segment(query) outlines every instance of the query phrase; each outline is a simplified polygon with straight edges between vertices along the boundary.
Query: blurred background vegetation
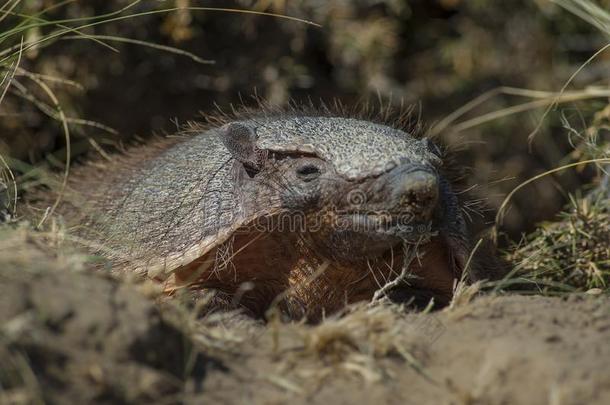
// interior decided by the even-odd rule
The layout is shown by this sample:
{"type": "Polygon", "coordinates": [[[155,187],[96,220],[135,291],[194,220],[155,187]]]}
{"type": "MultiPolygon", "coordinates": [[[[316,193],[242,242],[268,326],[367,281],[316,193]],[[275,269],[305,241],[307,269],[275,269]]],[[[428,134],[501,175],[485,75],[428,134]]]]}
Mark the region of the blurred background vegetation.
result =
{"type": "MultiPolygon", "coordinates": [[[[348,105],[362,101],[385,104],[415,104],[428,129],[472,100],[502,86],[533,90],[522,94],[497,92],[447,126],[436,126],[445,142],[459,151],[459,161],[468,168],[468,180],[477,186],[473,193],[492,207],[498,207],[507,193],[530,176],[589,155],[588,150],[609,139],[610,111],[608,105],[610,51],[602,52],[571,81],[567,91],[578,91],[543,117],[545,108],[579,66],[608,43],[608,35],[557,4],[578,2],[539,0],[299,0],[173,1],[93,0],[81,1],[11,0],[3,2],[0,24],[0,59],[3,97],[0,107],[0,153],[25,164],[61,168],[66,152],[66,133],[61,117],[68,124],[72,156],[77,158],[93,147],[105,147],[154,133],[171,133],[184,121],[198,118],[198,111],[231,110],[231,105],[256,104],[250,95],[256,94],[274,104],[338,99],[348,105]],[[318,24],[266,15],[217,10],[202,10],[197,7],[217,7],[287,15],[318,24]],[[509,114],[513,106],[525,104],[519,114],[509,114]],[[528,143],[528,136],[539,126],[535,139],[528,143]]],[[[585,166],[541,179],[515,195],[503,229],[514,238],[533,229],[536,222],[553,217],[568,200],[566,195],[590,181],[597,173],[594,167],[585,166]]],[[[610,9],[610,0],[597,0],[599,9],[610,9]]]]}

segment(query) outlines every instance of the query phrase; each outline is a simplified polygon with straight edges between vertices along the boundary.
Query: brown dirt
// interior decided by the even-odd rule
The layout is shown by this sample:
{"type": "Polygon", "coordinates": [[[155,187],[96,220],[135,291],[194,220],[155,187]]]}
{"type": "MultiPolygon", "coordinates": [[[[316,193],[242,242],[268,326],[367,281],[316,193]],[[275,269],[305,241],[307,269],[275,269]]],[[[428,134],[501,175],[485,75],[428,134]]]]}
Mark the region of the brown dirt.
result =
{"type": "Polygon", "coordinates": [[[7,260],[5,249],[0,276],[0,403],[201,403],[208,400],[217,403],[322,403],[345,404],[361,403],[520,404],[610,404],[610,297],[579,295],[560,297],[524,296],[486,296],[455,308],[431,313],[407,313],[393,305],[360,306],[341,317],[328,319],[319,325],[285,324],[272,321],[266,326],[234,316],[212,315],[198,319],[178,305],[160,305],[143,295],[136,286],[87,273],[62,270],[55,261],[31,249],[27,260],[7,260]]]}
{"type": "Polygon", "coordinates": [[[210,367],[221,367],[220,363],[195,351],[190,341],[180,330],[163,319],[155,305],[130,287],[105,278],[52,270],[34,272],[25,269],[3,268],[0,277],[0,403],[129,403],[176,398],[186,381],[202,379],[210,367]]]}
{"type": "Polygon", "coordinates": [[[298,327],[280,327],[280,349],[273,350],[273,331],[269,330],[247,345],[239,360],[230,365],[231,373],[209,375],[204,388],[227,403],[240,403],[246,399],[250,403],[324,403],[343,404],[366,403],[513,404],[555,404],[610,403],[610,302],[607,297],[570,297],[566,298],[507,296],[483,298],[457,309],[429,314],[400,315],[386,309],[376,314],[351,314],[341,326],[332,323],[292,334],[298,327]],[[398,351],[406,350],[421,364],[418,372],[398,351]]]}

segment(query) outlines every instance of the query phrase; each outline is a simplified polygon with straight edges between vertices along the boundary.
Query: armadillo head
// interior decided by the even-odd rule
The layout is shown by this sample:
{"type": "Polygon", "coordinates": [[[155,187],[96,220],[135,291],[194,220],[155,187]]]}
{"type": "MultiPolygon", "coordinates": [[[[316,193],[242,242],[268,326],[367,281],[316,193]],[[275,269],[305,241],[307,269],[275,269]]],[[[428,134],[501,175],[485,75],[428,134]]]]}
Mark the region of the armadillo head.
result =
{"type": "Polygon", "coordinates": [[[264,219],[258,226],[282,228],[267,230],[297,232],[303,235],[304,239],[335,259],[354,260],[377,257],[400,243],[422,244],[441,233],[448,245],[453,248],[452,257],[458,261],[464,261],[466,230],[455,195],[441,172],[442,161],[439,149],[427,139],[417,139],[402,131],[385,126],[354,119],[331,117],[295,117],[230,123],[219,129],[223,142],[235,159],[235,168],[242,208],[247,216],[264,219]],[[265,216],[271,206],[280,210],[273,210],[276,220],[269,222],[265,216]]]}

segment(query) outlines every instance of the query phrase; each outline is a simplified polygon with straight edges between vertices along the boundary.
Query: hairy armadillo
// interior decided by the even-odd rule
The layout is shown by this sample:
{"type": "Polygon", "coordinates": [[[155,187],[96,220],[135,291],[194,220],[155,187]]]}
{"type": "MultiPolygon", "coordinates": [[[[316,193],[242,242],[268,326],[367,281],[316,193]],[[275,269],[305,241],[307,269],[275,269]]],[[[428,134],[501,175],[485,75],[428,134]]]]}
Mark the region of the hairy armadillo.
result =
{"type": "Polygon", "coordinates": [[[206,127],[196,128],[190,136],[168,139],[153,146],[137,148],[110,164],[91,166],[73,181],[75,189],[86,198],[89,235],[104,243],[101,252],[113,262],[114,268],[172,282],[169,289],[188,287],[200,291],[217,290],[220,303],[239,306],[260,317],[272,306],[290,317],[316,319],[354,302],[394,294],[446,303],[451,299],[455,280],[460,278],[472,247],[460,203],[444,171],[442,151],[426,137],[417,137],[395,126],[329,114],[265,113],[235,117],[206,127]]]}

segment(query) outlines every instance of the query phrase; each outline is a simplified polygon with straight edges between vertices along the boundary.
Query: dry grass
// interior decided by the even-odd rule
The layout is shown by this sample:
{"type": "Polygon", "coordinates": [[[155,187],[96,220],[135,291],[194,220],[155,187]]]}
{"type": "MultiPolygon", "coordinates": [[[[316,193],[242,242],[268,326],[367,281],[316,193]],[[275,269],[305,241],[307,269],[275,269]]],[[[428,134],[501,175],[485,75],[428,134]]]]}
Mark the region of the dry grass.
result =
{"type": "Polygon", "coordinates": [[[584,197],[573,197],[570,206],[560,214],[558,221],[542,224],[535,232],[524,239],[507,257],[516,264],[514,275],[537,285],[539,293],[545,294],[561,292],[584,291],[595,289],[610,291],[610,202],[607,195],[601,194],[584,197]]]}
{"type": "Polygon", "coordinates": [[[610,161],[610,104],[596,113],[589,127],[581,131],[576,130],[566,119],[562,120],[566,135],[574,149],[565,159],[575,163],[569,163],[535,176],[521,184],[507,196],[498,213],[496,226],[500,224],[503,212],[512,196],[519,190],[540,178],[565,169],[582,170],[593,163],[597,181],[589,192],[581,191],[569,197],[569,203],[555,220],[541,224],[531,235],[526,236],[517,244],[511,246],[506,256],[509,262],[514,263],[514,269],[504,281],[494,286],[496,290],[511,285],[528,288],[533,286],[538,293],[545,294],[585,291],[610,291],[610,197],[608,165],[610,161]]]}
{"type": "Polygon", "coordinates": [[[354,306],[347,315],[330,318],[316,326],[305,326],[297,327],[297,332],[303,344],[302,348],[296,355],[300,357],[310,357],[317,360],[316,369],[328,372],[338,369],[356,374],[368,382],[378,381],[385,377],[381,359],[393,358],[407,363],[422,375],[426,375],[425,370],[414,354],[418,349],[416,342],[421,338],[421,325],[410,324],[404,314],[404,309],[393,305],[378,304],[373,306],[354,306]]]}

